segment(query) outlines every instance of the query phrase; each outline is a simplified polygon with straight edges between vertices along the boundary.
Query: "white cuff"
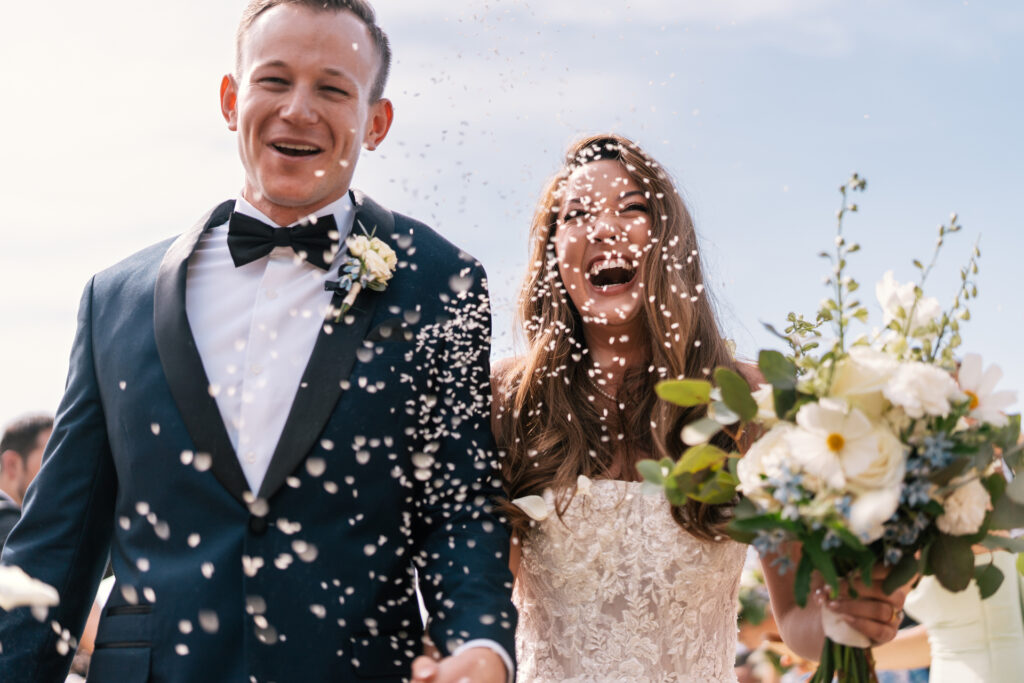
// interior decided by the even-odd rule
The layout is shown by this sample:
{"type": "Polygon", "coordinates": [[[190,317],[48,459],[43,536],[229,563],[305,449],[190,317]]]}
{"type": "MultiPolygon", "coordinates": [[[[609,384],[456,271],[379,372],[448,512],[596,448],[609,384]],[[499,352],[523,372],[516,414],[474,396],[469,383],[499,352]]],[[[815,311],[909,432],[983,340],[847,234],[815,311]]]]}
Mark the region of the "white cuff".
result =
{"type": "Polygon", "coordinates": [[[457,655],[466,650],[472,648],[481,647],[489,649],[493,651],[499,655],[505,664],[507,675],[507,683],[514,683],[514,668],[512,660],[506,649],[496,642],[489,639],[476,639],[465,642],[455,649],[451,655],[457,655]]]}

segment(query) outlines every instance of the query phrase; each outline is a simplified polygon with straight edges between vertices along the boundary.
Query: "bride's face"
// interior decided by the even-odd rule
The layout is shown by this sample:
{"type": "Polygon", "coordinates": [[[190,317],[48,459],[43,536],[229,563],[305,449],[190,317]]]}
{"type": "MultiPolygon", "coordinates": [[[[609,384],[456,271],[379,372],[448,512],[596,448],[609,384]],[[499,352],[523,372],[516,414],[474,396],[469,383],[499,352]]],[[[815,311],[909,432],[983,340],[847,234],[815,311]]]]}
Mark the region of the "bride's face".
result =
{"type": "Polygon", "coordinates": [[[554,240],[560,277],[571,299],[588,327],[599,325],[608,333],[619,334],[636,325],[644,291],[638,276],[641,260],[650,248],[651,226],[649,203],[643,190],[618,160],[601,160],[586,164],[572,173],[567,180],[554,240]]]}

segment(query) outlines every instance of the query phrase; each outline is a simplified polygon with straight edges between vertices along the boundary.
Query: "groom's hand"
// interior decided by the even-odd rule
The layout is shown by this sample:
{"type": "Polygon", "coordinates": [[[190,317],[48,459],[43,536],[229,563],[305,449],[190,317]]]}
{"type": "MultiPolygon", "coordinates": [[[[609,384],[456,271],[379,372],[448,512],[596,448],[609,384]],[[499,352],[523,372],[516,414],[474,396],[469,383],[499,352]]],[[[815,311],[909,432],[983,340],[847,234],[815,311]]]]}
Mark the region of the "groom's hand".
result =
{"type": "Polygon", "coordinates": [[[454,683],[459,682],[482,683],[506,683],[508,676],[505,665],[500,656],[494,651],[484,647],[472,647],[458,654],[436,661],[427,656],[420,656],[412,663],[413,683],[454,683]]]}

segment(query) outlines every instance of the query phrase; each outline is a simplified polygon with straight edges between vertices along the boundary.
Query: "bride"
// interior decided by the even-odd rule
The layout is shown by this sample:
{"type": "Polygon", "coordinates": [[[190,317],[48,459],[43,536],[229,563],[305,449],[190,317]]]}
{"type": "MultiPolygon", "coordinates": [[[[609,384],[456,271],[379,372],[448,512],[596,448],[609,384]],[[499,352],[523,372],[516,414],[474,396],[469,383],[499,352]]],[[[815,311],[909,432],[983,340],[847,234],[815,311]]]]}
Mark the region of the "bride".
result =
{"type": "MultiPolygon", "coordinates": [[[[735,368],[754,382],[756,370],[737,364],[721,336],[702,275],[697,240],[690,214],[665,170],[631,141],[613,134],[586,138],[569,147],[564,166],[547,185],[531,227],[531,258],[517,310],[529,344],[525,355],[497,363],[494,372],[493,426],[500,446],[506,451],[503,469],[508,500],[503,509],[515,533],[511,561],[516,578],[514,599],[521,615],[516,639],[520,681],[733,681],[738,583],[747,548],[723,535],[731,507],[690,503],[673,509],[661,496],[643,495],[635,466],[641,458],[677,457],[683,450],[679,430],[700,414],[655,399],[654,384],[663,378],[702,377],[719,364],[735,368]]],[[[764,567],[775,613],[786,643],[801,655],[816,659],[823,643],[818,603],[796,607],[791,577],[780,570],[800,549],[791,549],[788,557],[767,558],[764,567]]],[[[871,589],[858,584],[859,598],[829,604],[876,644],[894,638],[906,591],[883,595],[876,580],[871,589]]],[[[735,445],[719,434],[717,445],[730,449],[735,445]]]]}

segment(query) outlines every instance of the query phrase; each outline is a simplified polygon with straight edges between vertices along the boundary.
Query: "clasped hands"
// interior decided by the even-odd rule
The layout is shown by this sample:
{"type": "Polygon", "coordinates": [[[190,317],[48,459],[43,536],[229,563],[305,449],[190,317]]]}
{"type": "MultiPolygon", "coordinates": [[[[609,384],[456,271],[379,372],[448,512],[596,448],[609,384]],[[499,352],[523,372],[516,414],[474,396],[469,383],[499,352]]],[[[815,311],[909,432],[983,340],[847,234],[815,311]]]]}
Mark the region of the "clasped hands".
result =
{"type": "Polygon", "coordinates": [[[510,678],[504,662],[496,652],[485,647],[471,647],[458,654],[438,660],[426,655],[416,658],[412,665],[413,683],[454,683],[458,682],[481,683],[505,683],[510,678]]]}

